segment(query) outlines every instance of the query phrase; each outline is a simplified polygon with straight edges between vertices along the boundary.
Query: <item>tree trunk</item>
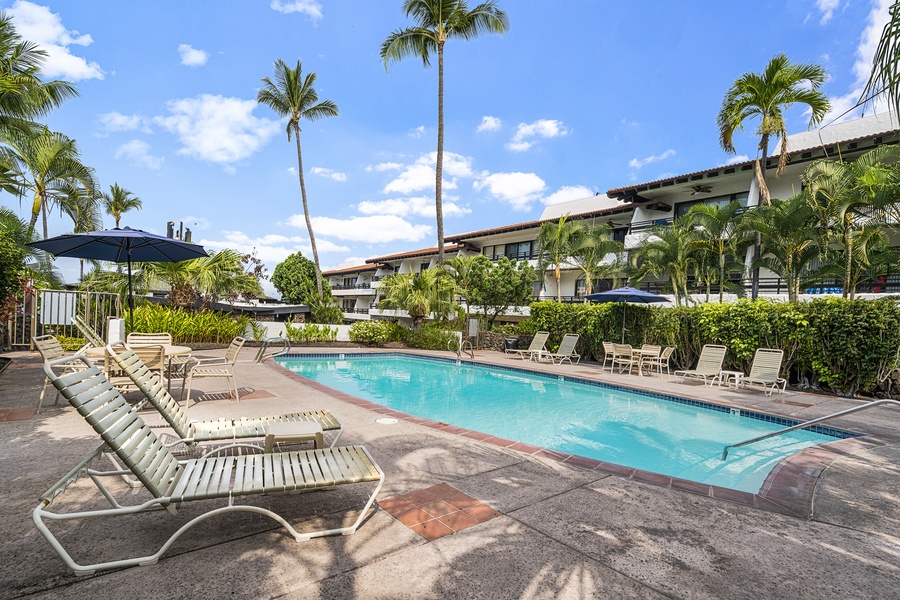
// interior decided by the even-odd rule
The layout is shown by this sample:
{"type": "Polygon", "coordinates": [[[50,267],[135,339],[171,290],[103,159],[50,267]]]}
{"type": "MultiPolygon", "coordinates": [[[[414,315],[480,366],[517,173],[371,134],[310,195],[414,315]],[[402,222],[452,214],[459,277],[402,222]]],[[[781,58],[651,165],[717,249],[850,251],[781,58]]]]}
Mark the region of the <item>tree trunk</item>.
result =
{"type": "MultiPolygon", "coordinates": [[[[769,193],[765,181],[765,169],[767,157],[769,134],[763,134],[760,141],[758,149],[761,151],[761,159],[757,160],[755,172],[757,181],[759,198],[758,205],[764,204],[768,206],[770,203],[769,193]]],[[[759,294],[759,267],[754,265],[752,277],[751,299],[756,300],[759,294]]],[[[756,232],[754,238],[753,262],[755,263],[759,260],[761,243],[761,234],[756,232]]]]}
{"type": "Polygon", "coordinates": [[[436,160],[435,206],[436,214],[437,242],[438,252],[438,262],[442,262],[444,258],[444,240],[442,206],[442,179],[444,135],[444,62],[443,58],[444,40],[438,40],[438,62],[439,74],[438,97],[438,138],[436,160]]]}
{"type": "Polygon", "coordinates": [[[555,270],[555,275],[557,286],[557,299],[561,304],[561,273],[559,263],[557,263],[555,270]]]}
{"type": "Polygon", "coordinates": [[[300,130],[299,126],[295,121],[294,129],[298,160],[298,172],[301,191],[303,210],[309,236],[315,269],[317,289],[319,298],[323,298],[323,286],[322,277],[314,234],[308,207],[307,195],[305,186],[300,139],[300,130]]]}

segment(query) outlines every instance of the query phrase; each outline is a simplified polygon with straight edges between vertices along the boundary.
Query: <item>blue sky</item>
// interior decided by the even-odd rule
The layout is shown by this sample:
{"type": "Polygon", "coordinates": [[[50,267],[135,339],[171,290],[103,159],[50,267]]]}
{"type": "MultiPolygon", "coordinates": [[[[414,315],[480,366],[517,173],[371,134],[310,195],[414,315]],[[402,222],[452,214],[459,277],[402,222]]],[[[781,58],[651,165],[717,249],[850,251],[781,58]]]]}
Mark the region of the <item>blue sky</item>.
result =
{"type": "MultiPolygon", "coordinates": [[[[50,52],[45,76],[75,82],[81,94],[44,119],[50,128],[74,138],[105,191],[115,182],[142,198],[143,210],[126,214],[122,224],[164,234],[166,221],[182,221],[207,249],[255,250],[271,269],[293,251],[310,255],[296,172],[296,153],[275,113],[255,101],[261,78],[273,75],[273,62],[279,58],[317,74],[319,96],[337,103],[341,116],[300,124],[308,197],[323,269],[394,252],[434,246],[433,168],[436,143],[437,69],[410,58],[385,70],[379,55],[380,45],[393,30],[411,25],[401,12],[401,0],[300,0],[188,2],[122,2],[118,0],[19,2],[0,1],[22,35],[50,52]]],[[[836,107],[830,122],[853,105],[868,74],[871,56],[887,16],[888,0],[768,0],[713,2],[558,0],[500,0],[511,21],[509,33],[447,43],[445,55],[445,235],[537,219],[545,205],[755,156],[754,125],[736,139],[737,157],[727,156],[719,147],[715,120],[726,89],[745,71],[761,71],[774,54],[785,52],[793,62],[820,62],[830,73],[824,89],[836,107]]],[[[799,107],[788,112],[788,132],[805,131],[808,119],[799,107]]],[[[77,279],[77,259],[60,259],[56,263],[69,281],[77,279]]],[[[28,214],[30,202],[2,194],[0,203],[28,214]]],[[[50,221],[51,236],[71,230],[71,223],[56,214],[50,221]]]]}

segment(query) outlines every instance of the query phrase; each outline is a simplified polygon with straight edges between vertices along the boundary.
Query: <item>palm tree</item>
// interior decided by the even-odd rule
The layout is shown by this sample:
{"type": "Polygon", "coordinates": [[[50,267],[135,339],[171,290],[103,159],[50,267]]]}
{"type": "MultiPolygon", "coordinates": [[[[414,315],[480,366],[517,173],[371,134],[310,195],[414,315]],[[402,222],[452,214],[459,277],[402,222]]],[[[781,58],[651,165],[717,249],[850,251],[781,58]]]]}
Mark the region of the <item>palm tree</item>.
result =
{"type": "Polygon", "coordinates": [[[870,77],[862,92],[857,105],[874,104],[876,98],[884,94],[890,106],[895,114],[900,114],[900,62],[900,2],[895,2],[889,9],[890,19],[884,28],[877,48],[873,58],[873,63],[870,77]]]}
{"type": "Polygon", "coordinates": [[[48,237],[47,216],[49,203],[60,205],[81,197],[95,198],[96,186],[93,169],[83,164],[75,141],[60,133],[52,132],[45,126],[35,133],[11,130],[4,140],[6,146],[0,148],[0,162],[10,165],[20,179],[21,195],[32,191],[33,199],[29,231],[33,233],[39,214],[43,219],[43,239],[48,237]]]}
{"type": "Polygon", "coordinates": [[[584,226],[583,237],[570,254],[568,262],[580,270],[585,280],[587,294],[591,294],[593,290],[593,282],[610,274],[613,269],[618,268],[619,264],[615,258],[611,261],[605,260],[611,254],[615,256],[624,251],[624,246],[619,242],[611,238],[611,230],[608,224],[601,224],[594,226],[584,226]]]}
{"type": "Polygon", "coordinates": [[[110,186],[110,193],[103,193],[100,198],[106,213],[114,217],[115,223],[115,228],[119,228],[122,215],[129,210],[142,208],[142,202],[140,198],[134,195],[128,190],[115,183],[110,186]]]}
{"type": "Polygon", "coordinates": [[[537,242],[539,247],[538,262],[538,269],[542,284],[548,267],[553,266],[557,289],[557,301],[561,303],[561,268],[563,264],[567,264],[572,254],[578,252],[579,248],[585,244],[584,228],[582,221],[568,221],[568,214],[560,218],[558,222],[542,223],[538,235],[537,242]]]}
{"type": "Polygon", "coordinates": [[[380,54],[385,66],[410,56],[420,57],[425,67],[430,66],[430,57],[436,53],[438,58],[438,136],[436,160],[435,202],[437,231],[438,263],[443,261],[444,243],[442,205],[442,183],[444,132],[444,46],[447,40],[454,38],[469,40],[483,33],[503,33],[510,29],[506,13],[497,8],[497,0],[490,0],[479,5],[470,11],[465,0],[404,0],[402,9],[406,16],[414,18],[415,26],[393,31],[382,44],[380,54]]]}
{"type": "Polygon", "coordinates": [[[859,280],[859,271],[867,268],[868,260],[865,254],[869,242],[876,238],[883,222],[880,214],[886,204],[893,208],[896,204],[893,186],[897,178],[895,168],[886,162],[900,157],[900,150],[891,146],[881,146],[859,157],[856,161],[849,163],[824,159],[816,161],[807,168],[802,179],[812,209],[817,213],[819,226],[822,230],[820,247],[828,248],[836,244],[843,252],[843,296],[853,298],[856,290],[852,280],[859,280]]]}
{"type": "Polygon", "coordinates": [[[757,262],[778,275],[785,281],[790,302],[798,302],[800,290],[806,281],[813,280],[816,273],[810,273],[810,265],[819,255],[817,244],[819,237],[815,228],[816,216],[810,205],[806,195],[801,193],[786,200],[773,199],[770,205],[761,206],[742,215],[739,224],[740,229],[760,233],[763,241],[762,256],[757,262]]]}
{"type": "MultiPolygon", "coordinates": [[[[60,207],[61,211],[72,219],[73,223],[73,233],[80,233],[96,231],[102,228],[102,217],[98,209],[98,206],[93,197],[81,196],[73,199],[60,203],[60,207]]],[[[84,280],[84,258],[79,258],[79,281],[84,280]]]]}
{"type": "Polygon", "coordinates": [[[676,306],[681,306],[688,298],[687,279],[688,273],[695,261],[693,254],[694,233],[688,219],[678,219],[668,226],[656,226],[650,229],[650,234],[641,246],[632,251],[631,258],[637,268],[632,280],[638,283],[649,274],[659,277],[663,275],[667,276],[672,287],[676,306]]]}
{"type": "Polygon", "coordinates": [[[275,83],[266,76],[261,80],[264,86],[258,93],[257,102],[266,105],[282,117],[288,117],[286,129],[288,141],[294,136],[296,144],[299,180],[304,214],[310,241],[316,273],[316,283],[319,296],[323,295],[322,275],[309,210],[304,176],[300,137],[300,119],[304,118],[312,122],[321,118],[337,116],[339,112],[337,105],[329,100],[319,101],[318,94],[314,87],[317,77],[316,72],[303,75],[301,63],[298,59],[296,66],[292,69],[279,58],[275,63],[275,83]]]}
{"type": "MultiPolygon", "coordinates": [[[[742,130],[745,120],[759,118],[757,133],[760,137],[755,168],[755,175],[760,197],[759,204],[769,204],[769,193],[765,181],[764,166],[767,158],[769,140],[772,135],[781,138],[782,146],[776,176],[780,177],[788,159],[787,135],[784,110],[795,104],[805,104],[810,112],[809,128],[820,123],[831,107],[827,96],[819,89],[826,80],[826,72],[823,67],[813,64],[793,64],[782,53],[770,60],[763,73],[746,72],[734,82],[724,98],[717,120],[721,147],[728,153],[734,154],[733,137],[735,131],[742,130]]],[[[759,270],[754,268],[752,279],[752,299],[758,298],[759,270]]],[[[757,235],[754,245],[754,262],[759,258],[760,240],[757,235]]]]}
{"type": "Polygon", "coordinates": [[[382,280],[382,289],[386,294],[379,304],[379,308],[406,310],[413,322],[415,328],[421,327],[427,317],[432,314],[439,318],[445,318],[452,312],[454,305],[453,300],[454,284],[441,267],[435,267],[416,273],[397,274],[386,277],[382,280]]]}
{"type": "Polygon", "coordinates": [[[479,263],[490,265],[490,260],[482,254],[475,255],[461,255],[445,260],[442,264],[455,287],[454,294],[462,299],[465,303],[465,323],[468,323],[472,296],[475,290],[476,281],[479,270],[479,263]]]}
{"type": "Polygon", "coordinates": [[[745,208],[735,200],[724,206],[701,204],[696,205],[691,208],[687,215],[689,223],[694,226],[695,237],[694,242],[695,247],[703,253],[710,255],[716,276],[714,280],[718,282],[719,288],[719,302],[723,302],[723,297],[726,287],[731,287],[726,276],[740,266],[733,261],[729,262],[727,258],[738,254],[738,244],[740,237],[734,230],[733,224],[736,218],[745,208]]]}

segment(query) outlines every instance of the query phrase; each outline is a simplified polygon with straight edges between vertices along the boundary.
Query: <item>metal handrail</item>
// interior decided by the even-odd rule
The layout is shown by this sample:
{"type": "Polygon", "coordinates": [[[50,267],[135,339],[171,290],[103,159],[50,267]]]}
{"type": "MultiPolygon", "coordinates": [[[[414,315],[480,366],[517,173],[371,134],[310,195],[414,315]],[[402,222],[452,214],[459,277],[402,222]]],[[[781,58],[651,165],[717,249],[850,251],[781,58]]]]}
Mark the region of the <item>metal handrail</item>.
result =
{"type": "Polygon", "coordinates": [[[842,416],[884,404],[894,404],[900,407],[900,401],[888,399],[882,399],[859,406],[808,421],[774,432],[743,441],[738,443],[725,446],[721,460],[726,460],[728,455],[729,449],[751,444],[760,441],[786,433],[820,423],[830,419],[842,416]]]}
{"type": "Polygon", "coordinates": [[[256,363],[262,363],[267,359],[276,357],[290,352],[291,347],[290,342],[287,338],[281,337],[274,337],[270,338],[266,338],[262,343],[257,353],[255,360],[256,363]],[[283,344],[283,348],[270,354],[265,354],[271,344],[277,343],[279,342],[283,344]]]}

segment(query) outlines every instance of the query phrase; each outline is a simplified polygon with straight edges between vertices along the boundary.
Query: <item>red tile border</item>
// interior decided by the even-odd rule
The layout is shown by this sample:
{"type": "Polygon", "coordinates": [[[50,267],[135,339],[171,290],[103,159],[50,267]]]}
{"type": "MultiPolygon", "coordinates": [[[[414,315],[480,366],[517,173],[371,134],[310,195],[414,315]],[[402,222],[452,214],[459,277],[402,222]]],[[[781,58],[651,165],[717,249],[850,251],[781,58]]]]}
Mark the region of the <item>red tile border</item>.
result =
{"type": "MultiPolygon", "coordinates": [[[[818,478],[827,466],[839,458],[888,443],[895,443],[896,439],[878,435],[864,435],[854,438],[849,438],[809,448],[787,458],[774,468],[757,494],[704,484],[640,470],[625,466],[530,445],[388,409],[391,415],[403,421],[424,426],[474,441],[488,444],[611,475],[632,479],[640,482],[727,501],[802,518],[809,518],[812,507],[812,498],[818,478]]],[[[267,361],[266,364],[293,380],[317,390],[331,397],[382,414],[387,414],[384,406],[343,393],[296,374],[273,361],[267,361]]],[[[802,402],[773,399],[773,403],[801,407],[813,406],[802,402]]],[[[747,409],[740,405],[717,399],[715,404],[747,409]]],[[[705,402],[709,400],[683,392],[682,397],[705,402]]],[[[652,391],[645,388],[635,387],[640,391],[652,391]]]]}

